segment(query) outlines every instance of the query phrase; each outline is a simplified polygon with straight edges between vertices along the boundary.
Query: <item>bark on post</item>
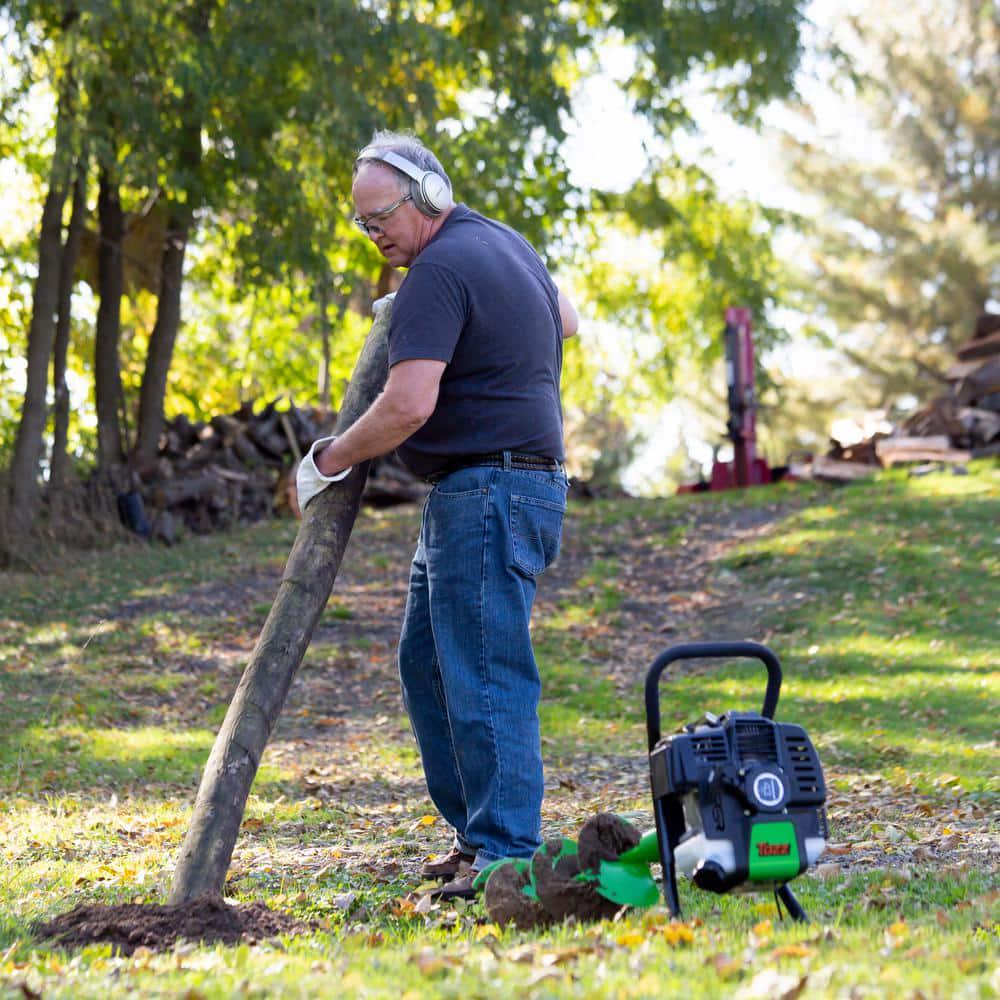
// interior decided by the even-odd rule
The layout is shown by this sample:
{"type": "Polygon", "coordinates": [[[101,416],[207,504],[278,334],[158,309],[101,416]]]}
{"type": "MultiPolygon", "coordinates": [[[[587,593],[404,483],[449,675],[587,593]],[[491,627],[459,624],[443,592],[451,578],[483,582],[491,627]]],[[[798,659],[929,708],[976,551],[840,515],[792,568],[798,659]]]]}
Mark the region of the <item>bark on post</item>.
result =
{"type": "MultiPolygon", "coordinates": [[[[265,747],[320,616],[329,598],[360,503],[369,464],[365,462],[343,481],[324,490],[307,507],[270,612],[218,734],[201,781],[191,821],[174,874],[169,903],[180,903],[204,894],[221,894],[239,831],[247,798],[265,747]]],[[[387,305],[377,316],[357,362],[338,417],[335,433],[343,433],[370,405],[384,386],[388,368],[387,332],[391,306],[387,305]]]]}

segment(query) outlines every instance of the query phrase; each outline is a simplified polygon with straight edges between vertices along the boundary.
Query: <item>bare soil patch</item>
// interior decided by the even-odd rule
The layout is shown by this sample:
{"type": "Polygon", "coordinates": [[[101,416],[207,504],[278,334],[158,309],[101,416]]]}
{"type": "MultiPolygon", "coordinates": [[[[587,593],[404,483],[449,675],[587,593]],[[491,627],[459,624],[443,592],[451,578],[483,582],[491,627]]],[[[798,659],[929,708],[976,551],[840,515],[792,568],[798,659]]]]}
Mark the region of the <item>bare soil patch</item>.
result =
{"type": "Polygon", "coordinates": [[[242,941],[253,943],[282,935],[307,933],[311,928],[300,920],[270,909],[260,901],[245,905],[230,905],[218,897],[206,896],[179,905],[161,905],[132,903],[115,905],[83,904],[37,927],[37,936],[52,940],[61,947],[77,948],[100,942],[111,944],[114,952],[129,956],[140,947],[155,951],[169,950],[182,940],[232,945],[242,941]]]}

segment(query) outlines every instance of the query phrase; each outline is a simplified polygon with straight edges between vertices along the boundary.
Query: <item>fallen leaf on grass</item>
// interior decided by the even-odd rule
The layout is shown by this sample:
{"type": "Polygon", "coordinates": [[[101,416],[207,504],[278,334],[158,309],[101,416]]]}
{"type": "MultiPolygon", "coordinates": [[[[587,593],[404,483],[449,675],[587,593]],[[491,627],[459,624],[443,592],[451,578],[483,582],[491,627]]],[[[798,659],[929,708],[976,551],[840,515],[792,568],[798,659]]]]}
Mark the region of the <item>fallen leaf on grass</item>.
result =
{"type": "Polygon", "coordinates": [[[686,924],[679,922],[672,922],[663,927],[662,931],[662,935],[668,944],[675,947],[692,943],[694,940],[694,932],[691,927],[686,924]]]}
{"type": "Polygon", "coordinates": [[[853,845],[849,843],[843,843],[833,844],[827,843],[824,853],[832,855],[843,855],[850,854],[853,849],[853,845]]]}
{"type": "Polygon", "coordinates": [[[772,969],[765,969],[755,975],[752,981],[737,992],[736,997],[742,1000],[755,1000],[759,998],[770,1000],[796,1000],[804,990],[809,977],[805,975],[799,976],[780,973],[772,969]]]}
{"type": "Polygon", "coordinates": [[[504,955],[504,959],[517,963],[533,963],[537,952],[536,946],[532,945],[521,945],[507,951],[504,955]]]}
{"type": "Polygon", "coordinates": [[[705,963],[711,965],[720,979],[727,980],[737,977],[742,973],[743,967],[743,961],[739,958],[735,958],[727,953],[722,952],[709,956],[705,963]]]}
{"type": "Polygon", "coordinates": [[[908,927],[904,920],[899,920],[887,927],[884,933],[885,952],[891,951],[899,947],[908,938],[908,927]]]}
{"type": "Polygon", "coordinates": [[[773,936],[773,923],[769,920],[763,920],[754,925],[748,935],[751,946],[757,948],[761,947],[769,942],[773,936]]]}
{"type": "Polygon", "coordinates": [[[854,851],[863,851],[876,849],[880,847],[880,843],[875,840],[862,840],[851,845],[854,851]]]}
{"type": "Polygon", "coordinates": [[[429,894],[421,896],[421,897],[414,906],[414,912],[423,915],[430,913],[435,908],[435,904],[430,895],[429,894]]]}
{"type": "Polygon", "coordinates": [[[443,954],[430,947],[425,947],[411,957],[411,961],[415,964],[423,976],[432,976],[448,968],[459,964],[458,960],[443,954]]]}
{"type": "Polygon", "coordinates": [[[776,948],[768,955],[769,959],[774,960],[785,958],[805,958],[813,956],[815,953],[814,949],[804,944],[787,944],[776,948]]]}
{"type": "Polygon", "coordinates": [[[631,930],[619,935],[615,940],[618,945],[631,950],[643,944],[646,940],[646,935],[637,930],[631,930]]]}
{"type": "Polygon", "coordinates": [[[539,964],[544,967],[551,967],[568,963],[576,960],[583,955],[588,955],[593,954],[594,949],[591,947],[565,947],[546,952],[539,957],[539,964]]]}

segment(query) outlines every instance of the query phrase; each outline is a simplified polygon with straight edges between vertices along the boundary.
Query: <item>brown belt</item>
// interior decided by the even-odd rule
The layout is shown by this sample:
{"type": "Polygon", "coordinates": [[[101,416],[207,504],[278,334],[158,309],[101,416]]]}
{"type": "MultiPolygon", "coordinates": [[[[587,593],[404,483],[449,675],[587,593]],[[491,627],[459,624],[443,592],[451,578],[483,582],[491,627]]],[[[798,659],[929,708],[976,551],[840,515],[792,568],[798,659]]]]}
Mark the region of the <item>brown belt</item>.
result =
{"type": "Polygon", "coordinates": [[[435,484],[448,475],[461,469],[473,467],[491,467],[502,468],[509,467],[514,469],[553,472],[562,470],[563,466],[559,460],[536,455],[512,452],[464,456],[455,460],[442,468],[426,476],[425,479],[428,483],[435,484]]]}

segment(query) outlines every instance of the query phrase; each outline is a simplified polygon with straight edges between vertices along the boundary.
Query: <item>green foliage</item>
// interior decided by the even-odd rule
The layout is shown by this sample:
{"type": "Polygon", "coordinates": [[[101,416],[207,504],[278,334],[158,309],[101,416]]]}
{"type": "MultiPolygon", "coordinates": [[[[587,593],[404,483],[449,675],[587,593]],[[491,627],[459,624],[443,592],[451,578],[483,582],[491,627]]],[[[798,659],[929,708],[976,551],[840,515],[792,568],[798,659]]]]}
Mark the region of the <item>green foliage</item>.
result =
{"type": "MultiPolygon", "coordinates": [[[[693,354],[703,360],[720,356],[722,340],[718,333],[727,306],[737,303],[749,307],[755,317],[760,317],[755,333],[760,350],[780,342],[781,331],[766,324],[767,308],[781,292],[782,270],[770,247],[770,232],[774,222],[772,214],[747,202],[723,202],[710,178],[694,165],[664,164],[622,196],[617,207],[614,198],[604,199],[608,206],[618,208],[635,231],[641,232],[658,253],[641,266],[618,274],[604,263],[609,282],[596,284],[593,295],[603,316],[616,319],[634,330],[648,330],[655,324],[664,332],[664,354],[655,361],[668,376],[673,359],[680,353],[693,354]]],[[[602,226],[595,225],[592,235],[597,253],[602,226]]]]}

